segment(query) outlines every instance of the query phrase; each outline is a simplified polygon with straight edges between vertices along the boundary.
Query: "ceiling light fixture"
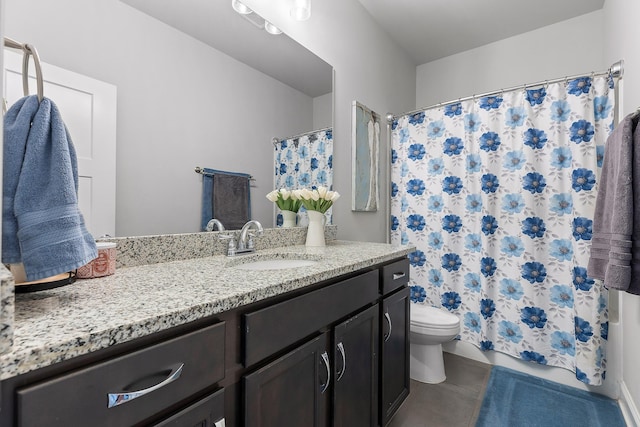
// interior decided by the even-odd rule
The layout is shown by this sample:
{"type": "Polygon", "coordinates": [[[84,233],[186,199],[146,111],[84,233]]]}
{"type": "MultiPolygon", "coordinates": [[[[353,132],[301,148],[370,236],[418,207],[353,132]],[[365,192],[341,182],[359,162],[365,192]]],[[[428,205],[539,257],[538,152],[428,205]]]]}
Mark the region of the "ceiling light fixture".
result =
{"type": "Polygon", "coordinates": [[[276,35],[282,34],[282,31],[277,27],[269,22],[265,20],[264,23],[264,28],[269,34],[276,35]]]}
{"type": "Polygon", "coordinates": [[[311,0],[292,0],[293,5],[292,6],[290,12],[291,17],[298,21],[304,21],[309,19],[311,15],[311,0]]]}
{"type": "Polygon", "coordinates": [[[278,35],[283,33],[280,29],[263,18],[258,14],[244,4],[238,0],[232,0],[231,4],[234,10],[238,13],[245,19],[250,22],[258,28],[263,29],[268,33],[272,35],[278,35]]]}
{"type": "Polygon", "coordinates": [[[238,0],[232,0],[231,3],[234,10],[238,13],[242,15],[245,15],[250,14],[254,11],[248,7],[244,4],[238,0]]]}

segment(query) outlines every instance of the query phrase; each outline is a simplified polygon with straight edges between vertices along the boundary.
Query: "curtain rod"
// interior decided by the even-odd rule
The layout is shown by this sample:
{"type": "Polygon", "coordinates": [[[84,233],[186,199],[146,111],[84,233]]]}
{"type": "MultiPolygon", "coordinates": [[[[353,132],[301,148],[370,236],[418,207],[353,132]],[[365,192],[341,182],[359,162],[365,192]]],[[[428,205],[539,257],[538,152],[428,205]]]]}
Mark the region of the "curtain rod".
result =
{"type": "Polygon", "coordinates": [[[614,78],[620,78],[623,74],[623,60],[620,60],[612,65],[608,70],[599,72],[593,72],[589,74],[581,74],[548,80],[511,87],[506,89],[502,89],[476,95],[469,96],[446,102],[439,103],[434,105],[399,114],[400,115],[387,114],[386,118],[389,123],[398,118],[403,116],[410,115],[435,108],[484,97],[505,93],[522,89],[523,90],[529,87],[534,87],[554,83],[571,80],[589,75],[590,76],[610,75],[614,78]]]}
{"type": "Polygon", "coordinates": [[[285,138],[278,139],[277,137],[273,137],[272,139],[272,143],[275,147],[280,141],[285,140],[297,138],[308,135],[314,133],[320,132],[332,129],[332,126],[306,132],[296,135],[285,138]]]}

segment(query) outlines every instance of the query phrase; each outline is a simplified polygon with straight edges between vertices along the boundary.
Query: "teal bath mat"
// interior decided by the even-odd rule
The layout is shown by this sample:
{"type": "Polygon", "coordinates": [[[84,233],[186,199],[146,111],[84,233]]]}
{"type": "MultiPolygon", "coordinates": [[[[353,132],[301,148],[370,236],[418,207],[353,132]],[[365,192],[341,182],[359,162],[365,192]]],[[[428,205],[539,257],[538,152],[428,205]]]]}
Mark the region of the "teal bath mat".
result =
{"type": "Polygon", "coordinates": [[[476,427],[604,427],[625,427],[625,423],[617,402],[607,397],[550,381],[498,366],[493,366],[478,418],[476,427]]]}

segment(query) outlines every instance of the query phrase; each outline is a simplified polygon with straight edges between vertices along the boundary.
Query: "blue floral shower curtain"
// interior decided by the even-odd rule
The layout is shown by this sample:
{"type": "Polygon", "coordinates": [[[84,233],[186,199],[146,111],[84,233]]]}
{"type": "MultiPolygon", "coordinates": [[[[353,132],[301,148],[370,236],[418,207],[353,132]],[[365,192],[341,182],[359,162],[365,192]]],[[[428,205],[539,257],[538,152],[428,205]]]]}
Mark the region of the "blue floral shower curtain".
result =
{"type": "Polygon", "coordinates": [[[605,343],[607,339],[607,293],[601,282],[586,275],[596,194],[605,141],[613,127],[614,82],[610,77],[585,76],[573,80],[456,103],[400,117],[393,123],[392,142],[391,236],[394,243],[411,243],[418,249],[410,255],[412,302],[444,307],[461,319],[460,339],[471,343],[483,350],[499,351],[527,361],[570,369],[584,383],[599,385],[605,377],[605,343]]]}
{"type": "MultiPolygon", "coordinates": [[[[332,128],[327,128],[291,138],[284,139],[275,144],[275,189],[315,188],[319,186],[323,186],[332,189],[333,175],[333,149],[332,128]]],[[[306,215],[298,215],[298,225],[305,226],[309,223],[306,215]]],[[[326,212],[327,224],[331,224],[332,214],[331,208],[326,212]]],[[[277,225],[282,225],[282,216],[279,212],[275,220],[277,225]]],[[[305,208],[301,206],[301,212],[304,212],[305,208]]]]}

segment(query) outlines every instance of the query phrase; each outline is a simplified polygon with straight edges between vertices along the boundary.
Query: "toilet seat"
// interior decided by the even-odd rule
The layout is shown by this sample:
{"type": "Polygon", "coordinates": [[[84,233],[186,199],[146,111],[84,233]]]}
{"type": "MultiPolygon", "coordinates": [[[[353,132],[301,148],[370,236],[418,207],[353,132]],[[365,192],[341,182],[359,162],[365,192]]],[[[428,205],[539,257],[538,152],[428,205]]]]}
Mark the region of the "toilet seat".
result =
{"type": "Polygon", "coordinates": [[[412,304],[411,306],[410,321],[411,325],[421,328],[438,329],[450,329],[458,327],[460,322],[457,316],[453,314],[432,306],[420,304],[412,304]]]}

